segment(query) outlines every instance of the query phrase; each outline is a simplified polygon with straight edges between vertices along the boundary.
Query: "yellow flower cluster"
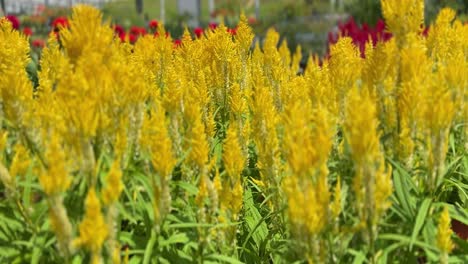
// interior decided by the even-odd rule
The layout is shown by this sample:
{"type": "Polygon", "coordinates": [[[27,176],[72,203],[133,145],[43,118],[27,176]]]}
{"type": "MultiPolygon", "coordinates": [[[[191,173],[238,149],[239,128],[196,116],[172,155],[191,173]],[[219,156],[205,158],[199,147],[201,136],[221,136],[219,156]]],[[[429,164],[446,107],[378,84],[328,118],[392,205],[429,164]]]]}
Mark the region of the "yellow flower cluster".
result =
{"type": "MultiPolygon", "coordinates": [[[[148,177],[155,229],[159,230],[171,210],[173,173],[177,171],[181,180],[198,187],[196,194],[186,192],[184,200],[198,208],[197,220],[201,223],[220,224],[236,222],[242,217],[245,190],[250,181],[243,178],[245,171],[260,190],[259,199],[266,198],[269,210],[286,213],[277,217],[287,222],[293,237],[304,246],[303,258],[321,263],[334,245],[328,243],[326,233],[340,228],[344,198],[351,203],[350,210],[367,229],[372,243],[378,231],[378,223],[390,205],[389,198],[392,192],[391,169],[385,162],[386,155],[411,167],[416,164],[425,166],[429,172],[422,180],[427,191],[434,191],[442,179],[449,131],[455,123],[467,122],[468,114],[467,94],[468,74],[468,26],[454,19],[454,10],[443,9],[426,38],[419,34],[423,16],[423,0],[382,0],[383,14],[395,39],[367,47],[364,60],[350,38],[342,38],[331,48],[330,57],[321,63],[311,57],[303,74],[298,74],[301,48],[292,54],[274,29],[268,31],[262,46],[258,42],[252,47],[253,33],[243,15],[233,36],[224,25],[205,31],[202,37],[193,39],[186,29],[180,46],[175,46],[170,36],[166,37],[163,25],[159,25],[159,36],[142,36],[134,45],[123,43],[115,37],[109,23],[103,23],[101,13],[95,8],[79,5],[74,8],[69,27],[61,29],[58,38],[52,34],[41,56],[38,87],[33,88],[24,69],[29,61],[27,40],[4,19],[0,21],[0,65],[1,119],[9,133],[0,140],[1,159],[8,145],[15,146],[10,166],[0,167],[0,177],[3,182],[13,182],[12,178],[26,173],[31,165],[47,198],[51,227],[57,236],[60,249],[66,255],[74,252],[74,246],[82,246],[90,251],[94,262],[101,261],[101,250],[107,242],[108,251],[118,263],[119,255],[116,225],[119,197],[127,180],[126,169],[135,164],[148,177]],[[85,214],[78,228],[71,226],[63,201],[63,195],[76,183],[83,183],[89,189],[85,204],[85,214]],[[339,176],[330,167],[330,157],[353,160],[352,174],[339,176]],[[102,182],[101,168],[110,169],[102,182]],[[113,162],[107,166],[100,164],[108,158],[113,162]],[[79,233],[79,237],[71,243],[73,233],[79,233]]],[[[199,228],[200,243],[206,243],[211,235],[201,224],[199,228]]],[[[450,253],[446,235],[440,231],[440,250],[450,253]]],[[[235,227],[224,234],[235,241],[235,227]]],[[[448,228],[444,216],[440,230],[448,228]]]]}

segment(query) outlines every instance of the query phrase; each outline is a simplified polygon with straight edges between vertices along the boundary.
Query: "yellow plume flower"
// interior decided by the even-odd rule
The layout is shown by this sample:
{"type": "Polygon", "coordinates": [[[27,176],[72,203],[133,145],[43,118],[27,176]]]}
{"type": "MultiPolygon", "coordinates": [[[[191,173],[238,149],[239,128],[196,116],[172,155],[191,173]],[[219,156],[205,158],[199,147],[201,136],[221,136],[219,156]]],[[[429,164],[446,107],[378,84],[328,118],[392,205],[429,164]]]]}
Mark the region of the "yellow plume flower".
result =
{"type": "Polygon", "coordinates": [[[47,167],[43,170],[39,176],[39,181],[45,193],[50,196],[65,192],[69,188],[71,181],[70,177],[68,175],[66,160],[66,157],[62,147],[58,136],[52,136],[49,144],[45,152],[45,156],[47,160],[47,167]]]}
{"type": "Polygon", "coordinates": [[[151,157],[151,163],[156,171],[162,179],[169,178],[176,163],[176,160],[172,148],[172,142],[167,128],[168,126],[166,119],[164,108],[162,108],[161,104],[157,103],[154,108],[145,118],[143,128],[143,136],[141,139],[140,144],[147,150],[151,157]]]}
{"type": "Polygon", "coordinates": [[[424,0],[381,0],[382,12],[389,30],[393,33],[400,43],[404,40],[404,36],[409,33],[418,33],[422,30],[422,26],[424,17],[424,0]]]}
{"type": "Polygon", "coordinates": [[[15,126],[21,126],[25,123],[24,116],[32,99],[32,85],[29,80],[25,69],[30,60],[29,55],[29,44],[27,38],[18,31],[13,29],[11,23],[5,18],[1,18],[0,23],[0,99],[2,102],[2,116],[12,123],[15,126]]]}
{"type": "Polygon", "coordinates": [[[240,146],[235,125],[231,124],[228,129],[226,137],[223,148],[223,154],[222,158],[226,171],[231,179],[232,184],[235,184],[240,177],[239,177],[245,165],[245,158],[243,155],[242,150],[240,146]]]}
{"type": "Polygon", "coordinates": [[[24,176],[31,162],[28,151],[22,144],[18,142],[15,146],[15,154],[12,161],[10,168],[10,175],[13,177],[20,175],[24,176]]]}
{"type": "Polygon", "coordinates": [[[77,62],[77,61],[81,55],[90,52],[91,50],[100,54],[105,58],[108,58],[113,50],[108,48],[114,41],[114,33],[109,23],[103,24],[102,21],[102,14],[97,8],[87,5],[77,5],[73,8],[73,12],[69,23],[69,27],[61,29],[60,34],[61,42],[68,56],[73,63],[77,62]]]}
{"type": "Polygon", "coordinates": [[[451,220],[447,206],[445,206],[439,219],[438,229],[437,234],[437,246],[442,253],[445,254],[451,253],[454,247],[453,243],[451,239],[451,234],[452,236],[453,232],[451,228],[451,220]]]}
{"type": "Polygon", "coordinates": [[[331,47],[330,54],[330,58],[328,66],[332,87],[336,92],[336,96],[335,100],[339,105],[340,113],[343,114],[344,104],[344,99],[347,92],[355,85],[361,74],[362,64],[362,60],[359,54],[357,47],[352,43],[352,39],[348,37],[342,37],[337,43],[331,47]]]}
{"type": "Polygon", "coordinates": [[[209,150],[208,143],[206,137],[205,128],[202,122],[200,117],[197,117],[193,123],[189,133],[189,143],[191,148],[188,159],[200,170],[204,168],[204,166],[208,163],[209,157],[209,150]]]}
{"type": "Polygon", "coordinates": [[[240,51],[242,55],[247,55],[252,44],[252,39],[253,41],[254,36],[252,28],[248,25],[247,17],[243,14],[241,14],[237,28],[235,38],[236,42],[238,42],[240,47],[240,51]]]}
{"type": "Polygon", "coordinates": [[[108,229],[101,211],[101,206],[93,186],[91,188],[88,192],[85,203],[85,208],[86,210],[84,218],[79,225],[79,236],[74,242],[76,246],[83,247],[87,248],[91,253],[93,259],[99,259],[100,257],[101,249],[108,235],[108,229]]]}
{"type": "Polygon", "coordinates": [[[392,192],[391,171],[386,170],[383,154],[380,147],[380,143],[378,131],[378,122],[375,102],[371,98],[367,89],[360,90],[355,87],[350,93],[347,99],[346,112],[346,118],[344,124],[344,133],[346,141],[349,147],[352,159],[354,163],[356,173],[353,180],[353,188],[357,199],[356,206],[358,210],[361,221],[369,223],[368,230],[372,230],[373,237],[370,238],[375,240],[375,227],[380,217],[390,205],[388,199],[392,192]]]}
{"type": "Polygon", "coordinates": [[[120,168],[120,160],[118,159],[113,162],[109,171],[106,178],[106,182],[104,186],[104,188],[102,192],[102,196],[104,205],[109,205],[117,201],[123,189],[123,185],[121,180],[122,176],[122,172],[120,168]]]}

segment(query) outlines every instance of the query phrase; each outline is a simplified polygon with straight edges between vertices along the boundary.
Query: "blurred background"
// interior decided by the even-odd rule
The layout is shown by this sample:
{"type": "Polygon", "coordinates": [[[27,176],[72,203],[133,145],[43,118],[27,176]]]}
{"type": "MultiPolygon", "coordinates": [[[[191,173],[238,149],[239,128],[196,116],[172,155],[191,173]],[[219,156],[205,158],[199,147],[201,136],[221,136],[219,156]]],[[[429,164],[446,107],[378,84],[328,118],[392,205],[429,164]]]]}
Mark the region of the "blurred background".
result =
{"type": "MultiPolygon", "coordinates": [[[[3,15],[14,15],[18,17],[24,27],[30,27],[35,34],[47,36],[50,31],[51,21],[58,17],[68,15],[72,6],[79,3],[86,3],[99,7],[107,18],[112,20],[113,24],[121,25],[126,30],[134,26],[146,27],[151,20],[162,21],[174,39],[179,38],[185,25],[192,29],[199,27],[206,28],[211,24],[223,22],[230,27],[234,28],[242,11],[247,16],[258,38],[262,37],[269,28],[274,27],[287,41],[290,48],[294,50],[297,44],[301,45],[304,53],[312,53],[323,55],[327,52],[327,44],[330,40],[331,34],[336,34],[340,29],[339,25],[345,23],[351,19],[357,26],[374,27],[381,17],[380,0],[0,0],[3,15]]],[[[462,21],[467,21],[467,14],[468,0],[425,0],[426,25],[430,24],[441,7],[449,6],[456,10],[462,21]]]]}

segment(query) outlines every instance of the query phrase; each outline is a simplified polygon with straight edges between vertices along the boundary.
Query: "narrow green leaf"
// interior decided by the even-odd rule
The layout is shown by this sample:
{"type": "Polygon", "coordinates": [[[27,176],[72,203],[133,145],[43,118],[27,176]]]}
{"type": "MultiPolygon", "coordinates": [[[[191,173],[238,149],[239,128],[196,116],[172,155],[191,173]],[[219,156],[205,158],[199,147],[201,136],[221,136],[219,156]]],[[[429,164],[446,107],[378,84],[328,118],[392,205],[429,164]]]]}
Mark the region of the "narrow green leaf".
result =
{"type": "Polygon", "coordinates": [[[355,264],[360,264],[365,262],[366,258],[365,254],[359,251],[353,250],[352,249],[348,251],[351,254],[355,257],[352,263],[355,264]]]}
{"type": "Polygon", "coordinates": [[[178,233],[180,234],[175,234],[170,237],[166,240],[161,241],[159,244],[160,247],[164,247],[173,244],[181,243],[183,244],[187,243],[189,240],[189,239],[185,233],[178,233]]]}
{"type": "MultiPolygon", "coordinates": [[[[378,237],[379,241],[380,239],[385,240],[389,240],[398,241],[407,245],[409,245],[411,241],[411,238],[403,235],[395,234],[380,234],[378,237]]],[[[432,251],[436,251],[438,250],[434,246],[418,240],[415,240],[413,243],[414,245],[419,247],[423,249],[427,249],[432,251]]]]}
{"type": "Polygon", "coordinates": [[[424,224],[425,220],[431,204],[431,200],[430,198],[426,198],[422,203],[418,212],[415,223],[414,225],[410,243],[410,250],[412,250],[414,242],[416,239],[418,235],[420,230],[424,224]]]}
{"type": "Polygon", "coordinates": [[[395,193],[398,199],[400,205],[403,207],[405,215],[407,216],[408,220],[412,218],[411,216],[413,215],[409,200],[410,200],[408,190],[405,185],[402,178],[400,171],[401,170],[394,170],[393,173],[394,185],[395,193]]]}

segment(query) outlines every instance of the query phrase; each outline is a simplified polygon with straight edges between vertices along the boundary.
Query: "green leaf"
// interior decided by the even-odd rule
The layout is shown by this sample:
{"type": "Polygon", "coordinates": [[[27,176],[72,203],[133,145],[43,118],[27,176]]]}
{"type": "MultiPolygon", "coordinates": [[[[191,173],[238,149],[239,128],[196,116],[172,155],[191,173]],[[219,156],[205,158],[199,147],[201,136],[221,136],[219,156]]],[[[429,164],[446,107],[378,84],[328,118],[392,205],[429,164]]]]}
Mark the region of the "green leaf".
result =
{"type": "Polygon", "coordinates": [[[350,248],[349,253],[354,256],[355,256],[353,263],[354,264],[359,264],[364,263],[364,262],[366,259],[366,257],[364,253],[362,252],[351,249],[350,248]]]}
{"type": "Polygon", "coordinates": [[[412,250],[413,245],[418,235],[420,230],[424,224],[425,220],[431,204],[431,200],[430,198],[426,198],[422,203],[418,212],[414,226],[411,238],[410,245],[410,250],[412,250]]]}
{"type": "MultiPolygon", "coordinates": [[[[407,245],[408,245],[412,242],[411,238],[403,235],[395,234],[382,234],[378,236],[379,241],[380,240],[389,240],[398,241],[407,245]]],[[[429,250],[437,252],[438,251],[434,246],[418,240],[416,240],[412,243],[416,246],[420,247],[420,248],[429,250]]]]}
{"type": "Polygon", "coordinates": [[[188,182],[186,182],[179,181],[176,185],[183,189],[190,195],[195,195],[199,192],[198,191],[197,187],[192,184],[188,182]]]}
{"type": "Polygon", "coordinates": [[[400,170],[398,169],[393,171],[394,187],[396,196],[400,205],[403,207],[407,220],[411,219],[413,215],[413,211],[410,204],[410,194],[406,184],[404,183],[402,175],[400,170]]]}
{"type": "Polygon", "coordinates": [[[234,258],[228,256],[216,254],[212,254],[208,256],[207,257],[207,258],[216,260],[221,261],[226,263],[235,264],[242,264],[244,263],[234,258]]]}
{"type": "Polygon", "coordinates": [[[189,239],[185,233],[179,233],[173,235],[166,240],[164,240],[160,241],[159,246],[162,247],[168,246],[168,245],[180,243],[184,244],[190,241],[189,240],[189,239]]]}
{"type": "Polygon", "coordinates": [[[252,195],[250,189],[247,189],[244,196],[245,216],[244,220],[247,225],[249,232],[247,238],[246,238],[242,247],[245,248],[246,243],[249,241],[250,237],[252,237],[258,249],[262,243],[268,235],[268,230],[267,226],[258,210],[255,206],[252,195]]]}

